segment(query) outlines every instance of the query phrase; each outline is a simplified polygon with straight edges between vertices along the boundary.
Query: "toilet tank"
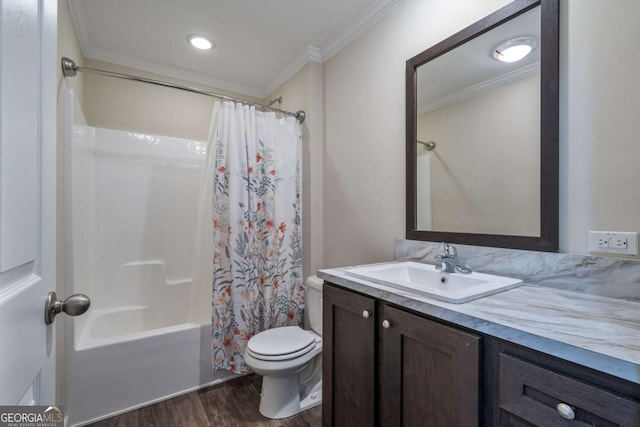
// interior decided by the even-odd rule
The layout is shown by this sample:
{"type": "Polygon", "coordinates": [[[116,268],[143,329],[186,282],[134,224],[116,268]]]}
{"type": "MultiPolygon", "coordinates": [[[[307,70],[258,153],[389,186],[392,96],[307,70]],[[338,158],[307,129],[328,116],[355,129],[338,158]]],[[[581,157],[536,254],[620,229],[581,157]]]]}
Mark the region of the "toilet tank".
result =
{"type": "Polygon", "coordinates": [[[309,327],[319,335],[322,336],[322,290],[323,280],[314,275],[307,278],[305,287],[306,289],[306,306],[309,322],[309,327]]]}

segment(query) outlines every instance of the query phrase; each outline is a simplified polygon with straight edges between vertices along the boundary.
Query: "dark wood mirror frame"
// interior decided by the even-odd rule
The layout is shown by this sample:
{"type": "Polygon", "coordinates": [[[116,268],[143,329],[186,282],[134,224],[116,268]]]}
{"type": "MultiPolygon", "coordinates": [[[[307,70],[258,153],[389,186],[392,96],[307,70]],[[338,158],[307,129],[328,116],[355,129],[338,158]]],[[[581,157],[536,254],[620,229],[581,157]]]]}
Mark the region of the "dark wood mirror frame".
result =
{"type": "Polygon", "coordinates": [[[406,235],[407,239],[540,251],[557,252],[559,244],[559,13],[558,0],[516,0],[506,6],[410,59],[406,63],[406,235]],[[540,237],[431,231],[417,230],[417,156],[416,151],[417,129],[417,95],[416,76],[418,67],[486,32],[538,6],[541,6],[541,44],[540,153],[541,172],[540,177],[540,237]]]}

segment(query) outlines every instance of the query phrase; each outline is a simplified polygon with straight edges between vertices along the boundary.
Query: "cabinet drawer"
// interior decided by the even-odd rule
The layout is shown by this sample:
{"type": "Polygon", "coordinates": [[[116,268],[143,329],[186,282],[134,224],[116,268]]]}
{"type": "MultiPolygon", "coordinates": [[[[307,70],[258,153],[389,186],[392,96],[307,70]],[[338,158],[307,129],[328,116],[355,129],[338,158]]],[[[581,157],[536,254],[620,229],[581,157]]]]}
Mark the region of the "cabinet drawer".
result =
{"type": "Polygon", "coordinates": [[[500,372],[499,395],[499,406],[501,410],[501,426],[521,425],[531,425],[548,427],[561,426],[640,426],[640,403],[622,397],[607,391],[503,353],[501,353],[499,359],[500,372]],[[574,420],[564,419],[557,408],[559,404],[567,405],[560,408],[574,415],[574,420]],[[525,423],[514,424],[518,418],[525,423]]]}

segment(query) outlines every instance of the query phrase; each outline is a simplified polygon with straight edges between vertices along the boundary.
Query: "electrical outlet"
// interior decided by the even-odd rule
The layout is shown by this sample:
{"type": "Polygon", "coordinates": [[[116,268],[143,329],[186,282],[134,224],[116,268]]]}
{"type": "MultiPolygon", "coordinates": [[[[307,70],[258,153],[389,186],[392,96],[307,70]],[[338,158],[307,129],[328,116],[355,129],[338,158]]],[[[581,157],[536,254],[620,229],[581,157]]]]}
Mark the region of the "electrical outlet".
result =
{"type": "Polygon", "coordinates": [[[620,232],[598,231],[589,231],[589,252],[595,252],[631,255],[638,255],[638,232],[620,232]]]}
{"type": "Polygon", "coordinates": [[[628,245],[628,241],[627,237],[621,236],[614,236],[612,239],[612,243],[611,247],[613,248],[620,249],[627,249],[628,245]]]}
{"type": "Polygon", "coordinates": [[[609,248],[611,245],[611,241],[609,237],[607,236],[602,236],[597,238],[597,247],[600,248],[609,248]]]}

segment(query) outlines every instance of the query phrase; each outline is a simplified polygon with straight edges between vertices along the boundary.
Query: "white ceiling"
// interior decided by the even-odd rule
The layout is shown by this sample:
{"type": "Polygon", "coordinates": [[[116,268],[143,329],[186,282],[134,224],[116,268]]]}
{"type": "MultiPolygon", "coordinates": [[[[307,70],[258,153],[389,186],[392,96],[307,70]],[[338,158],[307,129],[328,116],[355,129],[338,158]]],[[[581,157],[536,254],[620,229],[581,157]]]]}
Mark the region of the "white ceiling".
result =
{"type": "Polygon", "coordinates": [[[335,53],[396,6],[401,0],[134,0],[68,0],[84,56],[216,87],[263,99],[289,78],[309,60],[322,62],[335,53]],[[216,42],[216,48],[211,51],[197,51],[186,43],[186,36],[193,33],[205,33],[216,42]]]}

